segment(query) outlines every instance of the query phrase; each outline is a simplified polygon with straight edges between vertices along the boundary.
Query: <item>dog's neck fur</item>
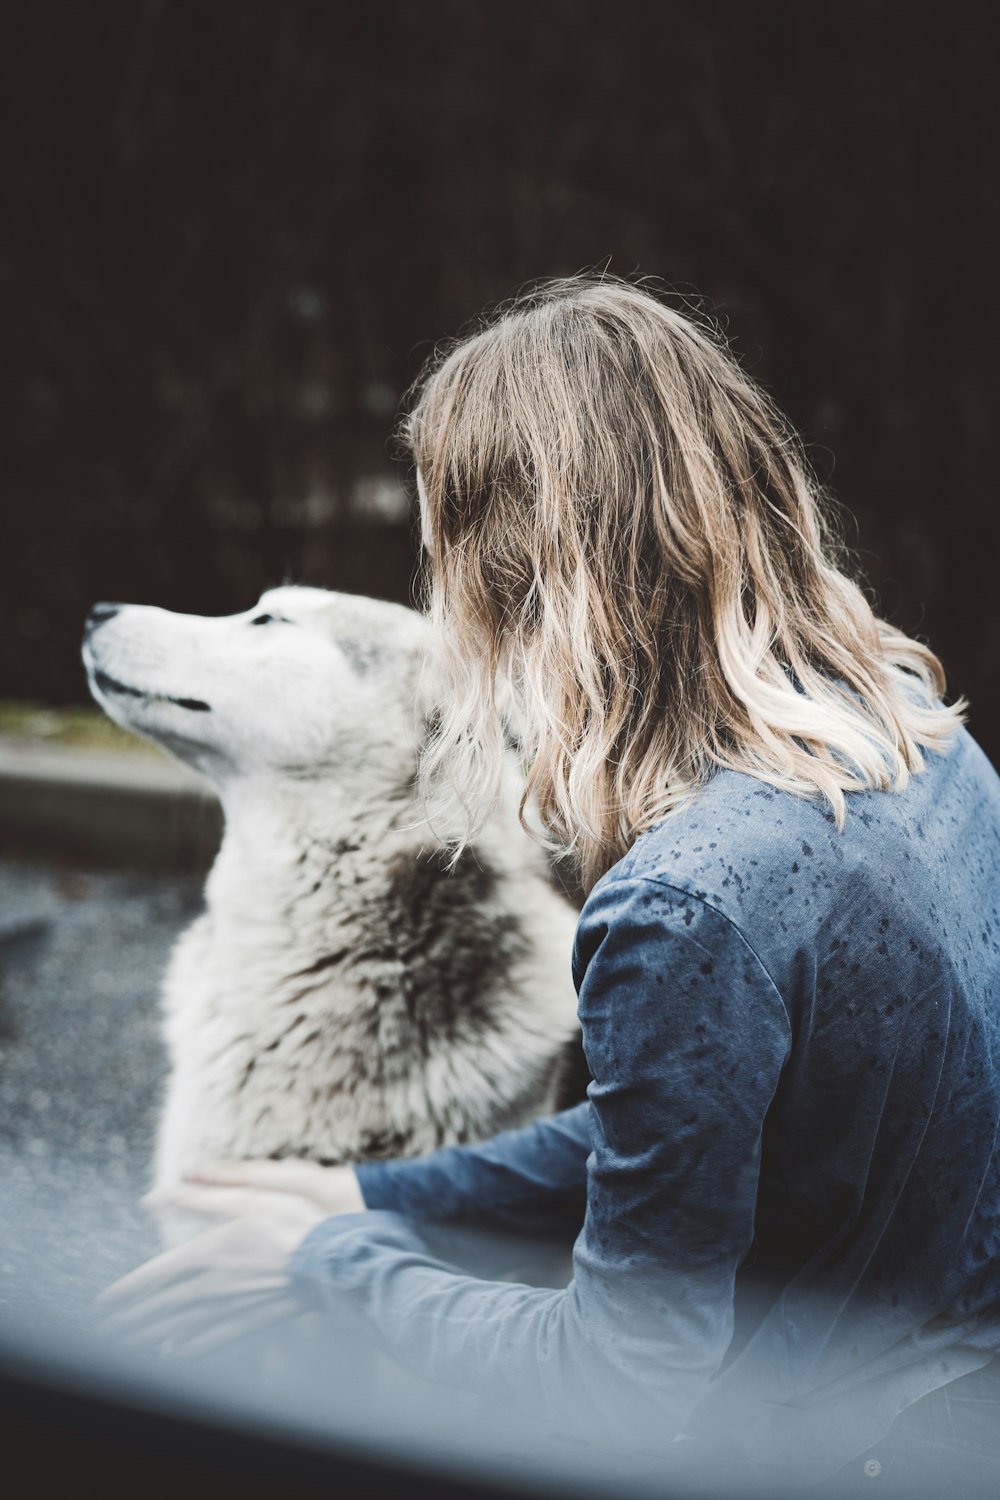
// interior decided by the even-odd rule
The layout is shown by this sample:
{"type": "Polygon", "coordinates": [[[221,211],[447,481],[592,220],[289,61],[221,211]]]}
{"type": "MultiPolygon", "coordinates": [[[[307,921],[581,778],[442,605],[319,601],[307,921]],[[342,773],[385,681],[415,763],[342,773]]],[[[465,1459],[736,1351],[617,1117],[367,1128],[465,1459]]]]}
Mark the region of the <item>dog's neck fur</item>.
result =
{"type": "Polygon", "coordinates": [[[393,857],[415,858],[443,851],[443,843],[430,832],[412,781],[397,780],[389,793],[385,788],[343,788],[324,781],[285,782],[271,777],[233,779],[223,790],[225,829],[222,845],[206,883],[206,905],[214,939],[231,953],[233,946],[271,958],[267,968],[273,976],[275,961],[293,954],[296,969],[325,958],[346,922],[357,918],[361,888],[370,902],[389,884],[393,857]]]}

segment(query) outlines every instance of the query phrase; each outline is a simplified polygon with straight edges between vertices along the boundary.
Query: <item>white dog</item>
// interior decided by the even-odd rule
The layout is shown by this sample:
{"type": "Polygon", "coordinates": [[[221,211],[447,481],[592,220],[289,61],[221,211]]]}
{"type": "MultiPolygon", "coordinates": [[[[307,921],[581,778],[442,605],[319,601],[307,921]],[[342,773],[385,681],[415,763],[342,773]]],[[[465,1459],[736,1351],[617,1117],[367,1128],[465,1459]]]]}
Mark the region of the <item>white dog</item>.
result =
{"type": "Polygon", "coordinates": [[[267,592],[252,612],[221,618],[186,616],[151,607],[99,605],[90,613],[83,652],[93,695],[116,722],[158,742],[211,780],[223,803],[226,834],[206,887],[207,910],[179,940],[166,978],[164,1000],[171,1069],[157,1143],[155,1185],[166,1188],[206,1158],[301,1157],[332,1163],[420,1153],[441,1144],[478,1140],[555,1108],[566,1049],[578,1026],[569,964],[576,913],[549,883],[545,856],[516,822],[518,768],[512,756],[509,786],[498,810],[451,876],[443,868],[444,845],[428,828],[415,793],[414,772],[433,706],[424,664],[432,648],[425,618],[399,605],[308,588],[284,587],[267,592]]]}

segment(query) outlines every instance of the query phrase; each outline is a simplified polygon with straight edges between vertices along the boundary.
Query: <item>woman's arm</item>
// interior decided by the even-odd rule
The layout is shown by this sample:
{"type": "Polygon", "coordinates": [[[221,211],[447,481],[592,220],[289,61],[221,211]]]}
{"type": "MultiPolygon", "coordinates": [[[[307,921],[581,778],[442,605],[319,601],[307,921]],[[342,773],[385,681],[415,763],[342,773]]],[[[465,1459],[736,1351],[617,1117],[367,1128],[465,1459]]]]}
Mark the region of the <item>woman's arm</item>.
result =
{"type": "Polygon", "coordinates": [[[429,1251],[416,1229],[394,1212],[350,1215],[318,1225],[292,1256],[289,1269],[298,1286],[341,1318],[371,1331],[386,1350],[424,1378],[496,1394],[564,1431],[663,1441],[680,1429],[725,1354],[731,1336],[735,1274],[752,1241],[762,1124],[789,1046],[790,1029],[782,1001],[763,967],[735,926],[703,901],[652,880],[630,878],[596,888],[587,904],[577,944],[581,1020],[593,1078],[586,1220],[574,1251],[574,1281],[563,1291],[476,1280],[429,1251]]]}
{"type": "Polygon", "coordinates": [[[354,1169],[367,1209],[392,1209],[410,1218],[425,1221],[457,1220],[486,1229],[493,1228],[528,1235],[570,1233],[575,1237],[583,1223],[586,1201],[586,1162],[591,1150],[588,1103],[584,1102],[572,1108],[500,1134],[478,1145],[441,1148],[420,1158],[362,1164],[354,1169]]]}

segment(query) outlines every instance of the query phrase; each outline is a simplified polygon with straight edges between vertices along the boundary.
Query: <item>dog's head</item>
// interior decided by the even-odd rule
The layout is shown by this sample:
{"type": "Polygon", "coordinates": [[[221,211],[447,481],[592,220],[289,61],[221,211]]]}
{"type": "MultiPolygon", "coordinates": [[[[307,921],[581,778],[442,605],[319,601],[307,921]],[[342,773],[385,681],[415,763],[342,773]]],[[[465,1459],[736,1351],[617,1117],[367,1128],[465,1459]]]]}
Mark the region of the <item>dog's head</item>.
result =
{"type": "Polygon", "coordinates": [[[89,614],[82,650],[91,690],[98,703],[119,725],[156,741],[219,784],[235,775],[273,772],[301,779],[338,773],[353,764],[399,764],[419,743],[423,712],[422,675],[430,634],[427,622],[413,610],[387,602],[311,588],[286,586],[267,591],[253,608],[236,616],[212,617],[184,615],[145,605],[97,604],[89,614]]]}

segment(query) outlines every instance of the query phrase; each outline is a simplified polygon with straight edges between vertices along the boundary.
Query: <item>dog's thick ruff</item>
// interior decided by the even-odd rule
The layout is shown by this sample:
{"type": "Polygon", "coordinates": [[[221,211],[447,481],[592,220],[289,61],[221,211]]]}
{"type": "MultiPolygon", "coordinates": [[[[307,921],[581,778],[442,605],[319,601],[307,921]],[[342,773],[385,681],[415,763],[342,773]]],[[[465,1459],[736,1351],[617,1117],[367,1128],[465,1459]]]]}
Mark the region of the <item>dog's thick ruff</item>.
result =
{"type": "Polygon", "coordinates": [[[555,1108],[566,1043],[578,1032],[570,960],[576,913],[551,886],[544,856],[516,821],[518,770],[512,757],[502,804],[451,875],[444,871],[444,840],[427,826],[413,783],[421,744],[434,704],[430,627],[415,611],[370,599],[299,588],[271,590],[248,614],[212,620],[138,606],[97,608],[83,651],[95,697],[116,721],[156,740],[209,777],[221,796],[226,818],[225,840],[207,883],[205,912],[181,938],[163,988],[171,1070],[157,1148],[155,1183],[164,1187],[207,1158],[304,1156],[327,1163],[394,1157],[485,1137],[555,1108]]]}

